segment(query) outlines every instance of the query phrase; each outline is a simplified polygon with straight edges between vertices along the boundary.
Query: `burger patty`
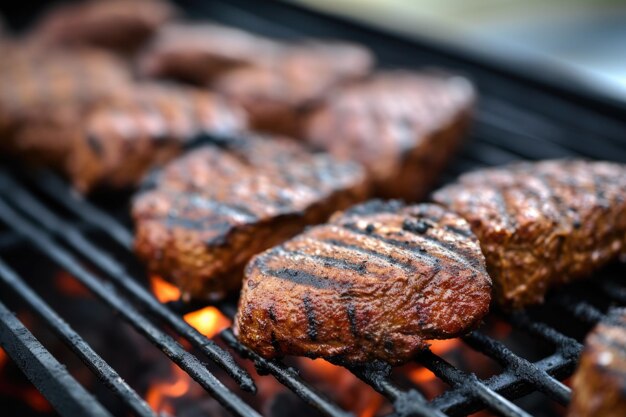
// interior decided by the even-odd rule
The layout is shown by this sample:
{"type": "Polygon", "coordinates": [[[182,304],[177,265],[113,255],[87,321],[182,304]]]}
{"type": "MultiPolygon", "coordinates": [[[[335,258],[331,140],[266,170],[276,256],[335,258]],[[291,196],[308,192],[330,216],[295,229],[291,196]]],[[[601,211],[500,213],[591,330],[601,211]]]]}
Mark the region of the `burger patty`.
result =
{"type": "Polygon", "coordinates": [[[502,168],[486,169],[463,175],[457,182],[434,193],[434,200],[457,212],[467,220],[480,241],[490,274],[494,280],[497,302],[508,308],[519,308],[530,304],[542,302],[549,288],[590,274],[625,251],[626,237],[626,167],[618,164],[577,160],[554,160],[535,163],[517,163],[502,168]]]}
{"type": "MultiPolygon", "coordinates": [[[[124,94],[130,89],[131,77],[128,68],[117,58],[105,52],[86,49],[67,51],[48,51],[29,43],[23,45],[15,42],[5,46],[8,59],[0,60],[0,147],[7,149],[26,146],[21,140],[17,132],[23,129],[38,130],[41,135],[55,135],[54,126],[66,123],[75,123],[75,112],[77,108],[82,109],[124,94]]],[[[55,140],[50,140],[46,151],[37,156],[41,159],[55,161],[62,152],[55,140]]]]}
{"type": "Polygon", "coordinates": [[[572,399],[569,409],[568,417],[620,417],[626,415],[626,309],[614,309],[587,337],[584,350],[579,363],[578,369],[573,378],[572,399]]]}
{"type": "Polygon", "coordinates": [[[254,255],[295,235],[307,225],[323,222],[337,209],[341,209],[364,199],[368,191],[364,173],[357,164],[336,161],[326,154],[313,154],[292,140],[278,138],[248,137],[215,145],[208,145],[192,151],[170,163],[161,171],[151,176],[146,189],[134,199],[132,212],[136,227],[135,249],[140,258],[146,262],[150,272],[161,275],[179,286],[186,298],[201,298],[218,297],[229,291],[240,287],[243,266],[254,255]]]}
{"type": "Polygon", "coordinates": [[[428,340],[456,337],[475,328],[488,311],[491,291],[491,281],[485,269],[485,261],[476,238],[465,220],[453,213],[433,204],[405,205],[397,201],[385,202],[374,200],[333,216],[327,224],[314,227],[292,239],[253,258],[247,266],[234,330],[240,341],[266,358],[294,355],[326,358],[336,362],[365,363],[377,359],[396,365],[408,361],[419,351],[428,347],[428,340]]]}
{"type": "Polygon", "coordinates": [[[453,154],[468,126],[474,99],[474,90],[468,81],[462,78],[438,73],[395,71],[377,73],[366,81],[341,88],[324,101],[306,120],[303,135],[311,144],[340,158],[358,161],[365,166],[374,185],[376,195],[387,198],[420,199],[426,195],[453,154]]]}
{"type": "Polygon", "coordinates": [[[302,132],[302,124],[308,111],[339,85],[364,78],[372,69],[374,58],[368,50],[358,45],[331,41],[327,42],[306,42],[284,47],[275,60],[270,60],[263,65],[248,66],[224,73],[213,82],[215,90],[237,101],[248,111],[251,125],[257,130],[299,136],[302,132]]]}
{"type": "Polygon", "coordinates": [[[85,192],[97,186],[118,188],[134,186],[150,167],[161,164],[179,154],[185,145],[203,135],[239,135],[246,127],[245,113],[237,106],[211,93],[184,86],[156,84],[128,85],[117,97],[104,98],[93,103],[69,100],[58,109],[51,104],[42,107],[41,113],[28,118],[13,131],[11,151],[35,163],[53,167],[66,174],[78,190],[85,192]]]}
{"type": "Polygon", "coordinates": [[[89,45],[104,47],[123,52],[131,52],[140,46],[152,36],[159,26],[174,16],[176,11],[166,2],[158,0],[90,0],[76,4],[65,5],[54,9],[41,20],[34,30],[32,35],[39,42],[49,45],[69,46],[74,45],[89,45]]]}
{"type": "Polygon", "coordinates": [[[77,188],[83,191],[102,185],[116,188],[134,186],[150,168],[160,165],[181,153],[185,146],[203,136],[227,136],[240,135],[246,128],[246,114],[237,106],[220,97],[204,91],[175,85],[142,85],[135,88],[132,95],[127,99],[101,105],[87,113],[83,125],[78,129],[66,155],[63,168],[77,188]]]}
{"type": "Polygon", "coordinates": [[[215,24],[205,23],[187,24],[174,23],[166,25],[160,29],[149,47],[139,60],[139,70],[145,76],[151,77],[172,78],[205,86],[210,84],[218,74],[243,66],[260,65],[272,60],[282,47],[280,43],[237,29],[215,24]]]}

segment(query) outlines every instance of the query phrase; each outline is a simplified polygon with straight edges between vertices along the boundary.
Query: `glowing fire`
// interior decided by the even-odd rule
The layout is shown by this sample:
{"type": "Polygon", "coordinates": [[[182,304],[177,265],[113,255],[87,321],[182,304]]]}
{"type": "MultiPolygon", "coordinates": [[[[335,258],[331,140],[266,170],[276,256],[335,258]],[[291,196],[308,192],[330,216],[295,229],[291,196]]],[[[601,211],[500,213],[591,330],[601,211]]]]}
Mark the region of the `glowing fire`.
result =
{"type": "Polygon", "coordinates": [[[215,307],[210,306],[194,312],[189,313],[184,316],[185,321],[204,335],[209,338],[211,338],[227,327],[231,324],[230,320],[220,313],[215,307]]]}
{"type": "MultiPolygon", "coordinates": [[[[445,387],[430,370],[422,366],[414,366],[409,368],[407,375],[410,380],[420,387],[427,397],[432,398],[443,391],[445,387]]],[[[459,346],[461,342],[457,339],[449,339],[447,340],[437,340],[429,341],[430,345],[430,350],[435,354],[439,356],[444,355],[459,346]]]]}
{"type": "MultiPolygon", "coordinates": [[[[172,371],[167,380],[160,380],[153,383],[149,388],[145,397],[149,405],[156,411],[173,415],[176,414],[175,399],[188,395],[191,396],[192,378],[177,366],[172,365],[172,371]]],[[[230,326],[231,322],[217,308],[210,306],[184,315],[184,320],[208,338],[212,338],[222,330],[230,326]]],[[[181,294],[180,289],[158,276],[151,276],[151,283],[152,290],[158,300],[163,303],[178,300],[181,294]]]]}
{"type": "Polygon", "coordinates": [[[158,300],[163,303],[171,301],[175,301],[179,299],[181,294],[180,290],[177,287],[158,276],[152,276],[151,281],[152,290],[158,300]]]}
{"type": "MultiPolygon", "coordinates": [[[[19,398],[35,410],[42,413],[49,413],[52,411],[52,407],[39,391],[33,386],[21,387],[14,384],[6,384],[2,382],[2,378],[0,378],[0,391],[4,394],[19,398]]],[[[8,360],[8,356],[4,350],[0,347],[0,371],[2,371],[8,360]]]]}
{"type": "Polygon", "coordinates": [[[190,390],[190,377],[176,365],[172,365],[172,376],[170,381],[162,381],[154,383],[149,389],[146,395],[146,400],[154,411],[170,414],[175,414],[175,409],[172,400],[184,396],[190,390]]]}
{"type": "Polygon", "coordinates": [[[7,356],[6,352],[1,348],[0,349],[0,371],[2,370],[4,366],[8,359],[7,356]]]}
{"type": "Polygon", "coordinates": [[[74,297],[86,297],[90,296],[89,290],[67,272],[65,271],[59,271],[54,278],[55,285],[58,290],[63,294],[74,297]]]}
{"type": "Polygon", "coordinates": [[[336,366],[322,359],[310,360],[311,359],[299,358],[300,363],[305,370],[315,378],[328,385],[331,390],[328,394],[333,394],[337,396],[336,400],[345,408],[353,410],[360,417],[374,417],[382,405],[384,401],[383,397],[366,384],[361,381],[346,369],[342,367],[336,366]]]}

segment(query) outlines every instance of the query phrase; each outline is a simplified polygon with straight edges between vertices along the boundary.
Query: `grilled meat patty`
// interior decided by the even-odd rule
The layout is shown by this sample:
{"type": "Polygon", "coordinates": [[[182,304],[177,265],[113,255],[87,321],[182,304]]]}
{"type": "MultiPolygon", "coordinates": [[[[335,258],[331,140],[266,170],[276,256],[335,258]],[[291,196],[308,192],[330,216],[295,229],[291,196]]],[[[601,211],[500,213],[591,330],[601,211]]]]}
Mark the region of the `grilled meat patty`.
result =
{"type": "Polygon", "coordinates": [[[91,0],[76,4],[72,4],[58,7],[45,16],[33,32],[33,36],[39,41],[47,45],[90,45],[104,47],[123,52],[130,52],[139,47],[153,35],[159,26],[174,16],[175,12],[172,6],[166,2],[158,0],[91,0]]]}
{"type": "Polygon", "coordinates": [[[435,73],[415,73],[403,71],[380,72],[364,82],[346,86],[336,91],[306,119],[303,135],[313,146],[325,150],[342,159],[351,159],[362,163],[367,169],[378,196],[416,200],[423,197],[434,184],[446,163],[454,152],[467,128],[474,100],[474,91],[469,82],[463,78],[435,73]]]}
{"type": "MultiPolygon", "coordinates": [[[[83,123],[71,129],[74,134],[57,140],[71,139],[68,145],[63,168],[78,189],[86,191],[97,185],[104,185],[115,188],[134,186],[149,168],[160,165],[182,152],[185,145],[203,135],[231,136],[240,134],[246,129],[246,118],[243,110],[223,98],[201,90],[174,85],[142,85],[136,87],[128,98],[107,103],[90,110],[84,117],[83,123]]],[[[48,144],[42,142],[39,146],[44,147],[48,144]]]]}
{"type": "Polygon", "coordinates": [[[434,204],[406,205],[396,201],[385,202],[374,200],[334,215],[327,224],[314,227],[288,241],[253,258],[247,266],[235,327],[239,340],[266,358],[280,357],[284,355],[300,355],[361,364],[376,359],[398,365],[409,360],[419,351],[426,348],[429,340],[456,337],[476,327],[489,308],[491,281],[485,269],[485,261],[476,238],[464,219],[434,204]]]}
{"type": "Polygon", "coordinates": [[[220,146],[205,146],[192,151],[170,163],[160,172],[150,178],[147,188],[134,199],[132,212],[136,227],[135,249],[140,258],[146,261],[150,272],[165,277],[180,287],[185,297],[201,298],[218,297],[226,292],[240,287],[243,266],[254,255],[295,235],[307,225],[323,222],[338,208],[344,208],[366,198],[367,189],[364,172],[357,164],[336,161],[327,154],[314,154],[290,139],[253,137],[224,143],[220,146]]]}
{"type": "Polygon", "coordinates": [[[463,175],[458,182],[434,193],[434,200],[457,212],[467,220],[478,237],[491,275],[494,280],[497,301],[507,308],[518,308],[542,301],[549,288],[590,274],[595,270],[625,252],[626,236],[626,167],[618,164],[577,160],[554,160],[535,163],[517,163],[502,168],[486,169],[463,175]]]}
{"type": "Polygon", "coordinates": [[[304,42],[300,44],[285,47],[275,58],[262,65],[249,66],[227,72],[216,79],[213,85],[215,90],[237,101],[248,111],[251,125],[258,130],[297,136],[301,135],[303,119],[306,112],[339,85],[363,78],[371,71],[374,61],[373,57],[368,50],[357,45],[337,42],[304,42]]]}
{"type": "Polygon", "coordinates": [[[272,60],[282,47],[280,43],[237,29],[210,23],[185,24],[173,23],[165,26],[159,30],[151,45],[140,59],[139,66],[140,71],[144,76],[173,78],[201,85],[209,85],[218,74],[243,66],[260,65],[272,60]]]}
{"type": "MultiPolygon", "coordinates": [[[[77,108],[84,108],[126,93],[130,87],[131,77],[127,67],[115,57],[105,52],[90,50],[58,51],[46,51],[31,44],[21,45],[14,42],[6,46],[6,56],[10,59],[0,60],[0,147],[25,149],[29,148],[28,139],[20,138],[20,131],[27,129],[43,138],[58,137],[55,126],[75,122],[75,112],[77,108]]],[[[57,161],[64,150],[55,139],[50,139],[44,152],[36,156],[49,161],[57,161]]]]}
{"type": "Polygon", "coordinates": [[[578,369],[573,378],[572,399],[569,409],[568,417],[621,417],[626,415],[626,308],[612,310],[607,318],[597,325],[593,331],[587,336],[584,350],[579,363],[578,369]]]}

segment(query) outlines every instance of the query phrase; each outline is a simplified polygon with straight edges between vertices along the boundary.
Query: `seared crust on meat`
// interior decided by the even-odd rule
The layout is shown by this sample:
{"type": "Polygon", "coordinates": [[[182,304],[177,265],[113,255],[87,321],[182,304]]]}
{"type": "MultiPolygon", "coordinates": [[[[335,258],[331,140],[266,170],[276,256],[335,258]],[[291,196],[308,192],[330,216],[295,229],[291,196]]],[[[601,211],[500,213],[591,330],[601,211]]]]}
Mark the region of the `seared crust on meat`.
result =
{"type": "Polygon", "coordinates": [[[371,70],[374,62],[372,54],[365,48],[354,44],[332,42],[306,42],[284,47],[274,60],[270,60],[262,65],[249,66],[228,72],[217,78],[213,85],[217,91],[239,102],[249,113],[251,125],[257,130],[299,136],[304,116],[308,110],[340,84],[364,78],[371,70]]]}
{"type": "Polygon", "coordinates": [[[244,110],[224,99],[208,92],[184,86],[161,84],[132,84],[114,64],[100,55],[82,52],[86,55],[45,54],[41,59],[42,69],[32,67],[40,61],[34,59],[25,66],[26,73],[20,73],[20,64],[5,73],[10,77],[0,80],[0,84],[14,82],[13,91],[3,89],[0,93],[0,109],[9,131],[9,141],[4,145],[11,151],[35,163],[53,167],[66,174],[79,190],[88,191],[95,186],[126,187],[135,185],[150,167],[161,164],[178,154],[186,143],[203,134],[224,135],[239,135],[247,126],[244,110]]]}
{"type": "Polygon", "coordinates": [[[451,158],[468,126],[474,99],[474,90],[468,81],[460,77],[431,72],[388,71],[379,73],[364,82],[350,85],[338,90],[306,119],[303,136],[314,146],[327,151],[342,159],[351,159],[362,163],[367,169],[378,196],[414,200],[424,197],[437,179],[445,165],[451,158]]]}
{"type": "Polygon", "coordinates": [[[443,188],[434,194],[434,200],[457,212],[467,220],[478,237],[495,285],[497,301],[507,308],[518,308],[542,301],[549,288],[590,274],[626,250],[626,167],[618,164],[577,160],[554,160],[535,163],[518,163],[499,168],[481,170],[462,176],[457,183],[443,188]]]}
{"type": "Polygon", "coordinates": [[[340,162],[325,154],[313,154],[294,141],[287,139],[251,137],[217,146],[207,146],[194,150],[172,162],[150,179],[150,189],[138,195],[133,202],[133,215],[136,226],[135,252],[147,263],[150,272],[161,275],[178,285],[186,297],[203,298],[219,296],[226,292],[240,287],[243,266],[254,255],[295,235],[307,225],[323,222],[338,208],[344,208],[364,199],[368,190],[363,171],[357,164],[340,162]]]}
{"type": "Polygon", "coordinates": [[[374,200],[333,216],[329,223],[311,228],[294,238],[253,258],[247,266],[234,330],[240,341],[266,358],[296,355],[325,358],[352,363],[362,363],[377,359],[396,365],[408,361],[419,351],[428,347],[428,339],[442,339],[456,337],[476,327],[489,308],[491,284],[477,240],[464,219],[438,206],[429,204],[405,206],[397,201],[385,202],[374,200]]]}
{"type": "Polygon", "coordinates": [[[572,399],[569,409],[568,417],[620,417],[626,415],[626,308],[612,310],[607,318],[597,325],[593,331],[587,336],[584,350],[579,363],[578,369],[573,378],[572,399]]]}
{"type": "Polygon", "coordinates": [[[124,52],[132,51],[141,45],[152,36],[159,26],[174,16],[176,12],[171,5],[164,1],[156,0],[91,0],[75,4],[66,5],[55,9],[47,15],[43,19],[34,30],[33,36],[39,42],[49,45],[90,45],[109,48],[124,52]]]}
{"type": "Polygon", "coordinates": [[[0,134],[3,138],[0,142],[0,148],[28,154],[33,159],[38,159],[57,165],[65,152],[68,141],[58,139],[64,135],[63,126],[75,124],[77,120],[77,109],[82,109],[127,93],[131,83],[130,73],[122,62],[109,53],[87,49],[68,51],[47,51],[29,44],[21,48],[19,44],[13,44],[8,48],[9,58],[0,62],[0,134]],[[46,142],[47,146],[42,150],[31,144],[31,140],[46,142]]]}
{"type": "Polygon", "coordinates": [[[150,46],[140,59],[139,70],[144,76],[173,78],[201,85],[208,85],[219,74],[242,66],[259,65],[272,61],[281,48],[281,44],[263,37],[233,28],[210,23],[183,24],[177,23],[171,23],[161,28],[150,46]]]}
{"type": "Polygon", "coordinates": [[[135,87],[127,99],[119,100],[101,105],[87,113],[79,132],[66,155],[64,170],[79,190],[86,191],[97,185],[117,188],[134,186],[150,168],[161,165],[180,153],[185,145],[203,135],[230,136],[242,134],[246,127],[246,117],[242,109],[223,98],[202,90],[175,85],[148,84],[135,87]]]}

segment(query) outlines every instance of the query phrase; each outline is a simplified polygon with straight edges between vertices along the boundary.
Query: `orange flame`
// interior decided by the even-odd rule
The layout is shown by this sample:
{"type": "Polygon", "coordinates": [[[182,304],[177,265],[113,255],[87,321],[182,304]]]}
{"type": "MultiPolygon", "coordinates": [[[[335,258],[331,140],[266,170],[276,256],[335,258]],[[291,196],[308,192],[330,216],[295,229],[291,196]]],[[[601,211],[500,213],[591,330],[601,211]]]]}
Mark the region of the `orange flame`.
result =
{"type": "Polygon", "coordinates": [[[4,366],[8,359],[6,352],[1,348],[0,349],[0,369],[1,371],[4,367],[4,366]]]}
{"type": "Polygon", "coordinates": [[[65,271],[59,271],[54,278],[55,285],[58,290],[63,294],[73,297],[89,297],[90,293],[88,289],[71,275],[65,271]]]}
{"type": "Polygon", "coordinates": [[[173,380],[169,381],[163,381],[155,383],[148,389],[146,396],[146,400],[153,410],[160,412],[171,414],[175,412],[172,400],[183,396],[190,390],[190,378],[185,372],[176,365],[172,365],[173,380]]]}
{"type": "Polygon", "coordinates": [[[444,340],[432,340],[428,342],[430,345],[430,350],[435,354],[440,356],[445,354],[455,348],[461,343],[459,339],[446,339],[444,340]]]}
{"type": "Polygon", "coordinates": [[[229,319],[224,316],[217,308],[210,306],[197,311],[189,313],[184,316],[185,321],[205,336],[211,338],[227,327],[229,327],[231,323],[229,319]]]}
{"type": "Polygon", "coordinates": [[[180,291],[177,287],[158,276],[155,275],[151,277],[151,282],[152,290],[158,300],[163,303],[171,301],[175,301],[179,299],[181,295],[180,291]]]}
{"type": "Polygon", "coordinates": [[[27,404],[32,408],[37,411],[43,413],[49,413],[52,411],[52,407],[45,397],[35,388],[31,387],[23,392],[22,397],[27,404]]]}
{"type": "MultiPolygon", "coordinates": [[[[414,383],[420,387],[427,397],[431,398],[442,392],[444,386],[429,369],[422,366],[408,368],[406,376],[414,383]]],[[[445,354],[458,347],[461,343],[459,339],[449,339],[445,340],[435,340],[429,341],[431,352],[439,356],[445,355],[445,354]]]]}
{"type": "MultiPolygon", "coordinates": [[[[36,388],[31,386],[23,388],[13,384],[8,383],[4,384],[0,377],[0,392],[12,396],[19,398],[35,410],[41,413],[49,413],[53,410],[50,404],[36,388]]],[[[3,369],[9,359],[5,351],[0,347],[0,371],[3,369]]]]}
{"type": "Polygon", "coordinates": [[[307,371],[331,385],[334,392],[337,396],[337,399],[343,407],[351,409],[360,417],[374,417],[383,404],[384,398],[346,369],[321,359],[309,360],[311,359],[300,358],[300,363],[307,371]]]}

